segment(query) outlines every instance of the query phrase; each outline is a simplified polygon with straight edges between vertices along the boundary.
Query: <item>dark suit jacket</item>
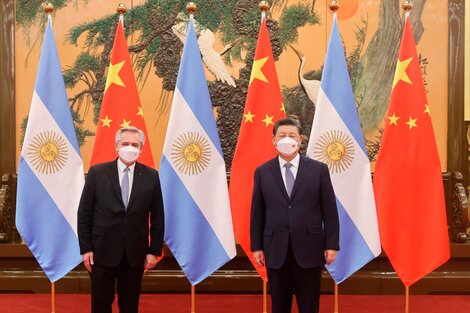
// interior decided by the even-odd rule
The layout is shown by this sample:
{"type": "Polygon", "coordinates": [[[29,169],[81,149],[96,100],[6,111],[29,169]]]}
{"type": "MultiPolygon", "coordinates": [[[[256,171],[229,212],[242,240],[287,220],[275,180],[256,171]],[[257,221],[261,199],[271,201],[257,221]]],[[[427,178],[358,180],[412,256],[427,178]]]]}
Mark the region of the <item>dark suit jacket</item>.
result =
{"type": "Polygon", "coordinates": [[[278,269],[283,265],[287,252],[290,237],[292,249],[297,262],[302,268],[310,268],[325,265],[324,249],[339,250],[339,225],[336,201],[327,166],[320,162],[305,157],[301,157],[291,197],[287,194],[281,173],[278,156],[257,168],[255,172],[251,214],[251,226],[250,230],[252,251],[264,250],[267,268],[278,269]]]}
{"type": "Polygon", "coordinates": [[[139,163],[135,164],[133,182],[128,207],[126,212],[122,199],[118,173],[117,160],[110,162],[96,165],[90,168],[82,194],[78,211],[78,234],[81,254],[93,251],[95,264],[106,266],[117,266],[125,254],[129,263],[133,267],[143,267],[146,254],[161,255],[164,230],[164,214],[162,197],[158,172],[156,170],[139,163]],[[150,230],[150,245],[149,242],[149,228],[150,230]]]}

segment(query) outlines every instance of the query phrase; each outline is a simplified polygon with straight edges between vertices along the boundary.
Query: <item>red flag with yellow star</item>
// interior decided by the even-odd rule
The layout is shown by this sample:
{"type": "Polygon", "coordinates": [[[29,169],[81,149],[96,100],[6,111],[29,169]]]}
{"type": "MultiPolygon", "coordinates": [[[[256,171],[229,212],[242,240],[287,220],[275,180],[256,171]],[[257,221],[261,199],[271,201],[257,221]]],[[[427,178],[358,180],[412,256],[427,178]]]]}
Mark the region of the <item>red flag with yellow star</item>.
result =
{"type": "Polygon", "coordinates": [[[138,128],[144,132],[146,136],[146,141],[138,161],[153,168],[154,164],[141,105],[139,98],[132,65],[124,32],[122,19],[120,18],[117,28],[110,60],[102,105],[98,122],[94,146],[91,158],[90,165],[111,161],[118,157],[115,147],[115,135],[118,129],[127,126],[133,126],[138,128]]]}
{"type": "Polygon", "coordinates": [[[407,287],[411,285],[444,263],[449,259],[449,244],[441,167],[423,82],[417,53],[409,18],[407,16],[398,59],[389,108],[386,116],[383,137],[376,164],[374,178],[374,188],[377,208],[381,243],[398,276],[407,287]]]}
{"type": "Polygon", "coordinates": [[[263,18],[256,47],[245,107],[238,140],[232,163],[229,190],[233,221],[236,238],[255,267],[263,280],[267,281],[266,268],[255,265],[250,248],[250,223],[251,199],[254,181],[254,171],[258,166],[274,157],[277,153],[272,142],[274,124],[277,120],[285,117],[285,112],[275,67],[274,60],[267,27],[265,19],[263,18]]]}

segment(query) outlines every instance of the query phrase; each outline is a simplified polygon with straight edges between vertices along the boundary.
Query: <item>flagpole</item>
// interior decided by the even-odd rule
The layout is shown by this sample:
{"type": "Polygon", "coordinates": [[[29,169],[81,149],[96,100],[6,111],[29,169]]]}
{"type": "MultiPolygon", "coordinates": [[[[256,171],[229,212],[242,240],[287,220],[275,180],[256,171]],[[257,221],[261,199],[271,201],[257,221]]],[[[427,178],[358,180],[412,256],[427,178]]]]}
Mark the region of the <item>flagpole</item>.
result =
{"type": "Polygon", "coordinates": [[[54,313],[55,313],[55,284],[53,281],[51,284],[51,312],[54,313]]]}
{"type": "Polygon", "coordinates": [[[116,10],[119,15],[119,20],[122,24],[124,30],[124,13],[126,13],[127,9],[126,5],[122,3],[119,3],[117,6],[116,10]]]}
{"type": "MultiPolygon", "coordinates": [[[[192,22],[194,18],[194,13],[195,13],[197,9],[197,5],[193,2],[188,2],[186,6],[186,10],[188,11],[189,15],[189,21],[191,21],[192,22]]],[[[191,307],[190,311],[191,313],[195,313],[196,312],[195,293],[195,286],[193,285],[191,285],[191,307]]],[[[189,24],[188,22],[188,26],[189,28],[189,24]]]]}
{"type": "MultiPolygon", "coordinates": [[[[335,283],[334,290],[334,313],[338,313],[339,311],[339,285],[335,283]]],[[[332,13],[333,13],[333,17],[336,17],[337,13],[336,12],[340,7],[338,1],[332,0],[329,3],[329,8],[332,13]]]]}
{"type": "Polygon", "coordinates": [[[405,289],[405,313],[409,313],[409,286],[406,286],[405,289]]]}
{"type": "MultiPolygon", "coordinates": [[[[413,1],[409,0],[404,0],[406,1],[403,1],[402,7],[404,11],[405,19],[409,18],[410,13],[413,7],[413,1]]],[[[409,286],[405,286],[405,313],[409,313],[409,286]]]]}
{"type": "Polygon", "coordinates": [[[267,283],[264,279],[263,282],[263,313],[267,313],[267,283]]]}
{"type": "MultiPolygon", "coordinates": [[[[262,306],[262,311],[263,313],[267,313],[267,282],[263,279],[263,287],[262,306]]],[[[266,19],[266,12],[269,8],[269,3],[266,1],[260,1],[258,6],[261,11],[261,22],[266,19]]]]}
{"type": "MultiPolygon", "coordinates": [[[[266,19],[266,12],[269,10],[270,6],[268,1],[261,1],[258,3],[258,7],[261,12],[261,22],[266,19]]],[[[267,282],[263,279],[262,278],[263,283],[263,287],[262,304],[262,313],[267,313],[267,282]]]]}
{"type": "Polygon", "coordinates": [[[334,313],[338,313],[339,311],[339,285],[337,284],[335,284],[334,293],[334,313]]]}
{"type": "Polygon", "coordinates": [[[404,0],[406,1],[403,1],[402,7],[404,11],[405,17],[408,18],[413,7],[413,1],[409,0],[404,0]]]}
{"type": "Polygon", "coordinates": [[[123,3],[119,3],[116,8],[116,11],[119,15],[119,21],[122,25],[122,27],[125,35],[124,15],[127,10],[127,6],[123,3]]]}
{"type": "MultiPolygon", "coordinates": [[[[188,2],[186,6],[186,9],[189,14],[189,19],[188,26],[189,28],[189,23],[193,22],[194,20],[194,14],[197,10],[197,5],[193,2],[188,2]]],[[[195,286],[193,285],[191,285],[191,313],[195,313],[196,311],[195,305],[196,307],[195,300],[195,286]]]]}
{"type": "MultiPolygon", "coordinates": [[[[44,11],[47,15],[48,23],[51,23],[52,25],[52,15],[54,8],[53,4],[49,2],[45,4],[44,3],[43,9],[44,11]]],[[[55,283],[53,282],[51,282],[51,313],[55,313],[55,283]]]]}
{"type": "Polygon", "coordinates": [[[269,10],[270,6],[268,1],[262,0],[264,1],[260,1],[258,5],[259,9],[261,12],[261,21],[263,21],[263,19],[266,19],[266,12],[269,10]]]}
{"type": "Polygon", "coordinates": [[[195,310],[195,286],[193,285],[191,285],[191,311],[189,312],[193,313],[197,312],[195,310]]]}
{"type": "Polygon", "coordinates": [[[340,7],[339,2],[335,0],[331,0],[329,3],[329,8],[332,13],[334,19],[337,15],[337,11],[340,7]]]}

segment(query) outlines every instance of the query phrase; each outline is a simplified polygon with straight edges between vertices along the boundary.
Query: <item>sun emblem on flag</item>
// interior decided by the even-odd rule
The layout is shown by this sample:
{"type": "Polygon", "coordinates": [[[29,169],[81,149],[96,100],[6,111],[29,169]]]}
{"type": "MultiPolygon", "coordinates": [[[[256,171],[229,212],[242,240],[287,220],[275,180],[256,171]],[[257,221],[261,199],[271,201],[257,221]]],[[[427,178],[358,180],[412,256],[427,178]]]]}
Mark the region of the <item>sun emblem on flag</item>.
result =
{"type": "Polygon", "coordinates": [[[66,141],[62,136],[57,133],[50,131],[45,131],[36,135],[31,141],[29,146],[28,157],[33,167],[39,172],[43,174],[53,174],[61,170],[64,166],[68,158],[68,151],[66,141]]]}
{"type": "Polygon", "coordinates": [[[346,170],[351,165],[354,158],[354,149],[353,140],[346,134],[337,130],[333,130],[322,134],[315,145],[314,154],[315,159],[327,164],[329,169],[333,173],[340,173],[346,170]]]}
{"type": "Polygon", "coordinates": [[[195,132],[189,132],[181,135],[176,139],[172,147],[171,158],[176,169],[186,175],[197,175],[207,168],[210,161],[211,153],[210,144],[207,138],[199,133],[195,132]]]}

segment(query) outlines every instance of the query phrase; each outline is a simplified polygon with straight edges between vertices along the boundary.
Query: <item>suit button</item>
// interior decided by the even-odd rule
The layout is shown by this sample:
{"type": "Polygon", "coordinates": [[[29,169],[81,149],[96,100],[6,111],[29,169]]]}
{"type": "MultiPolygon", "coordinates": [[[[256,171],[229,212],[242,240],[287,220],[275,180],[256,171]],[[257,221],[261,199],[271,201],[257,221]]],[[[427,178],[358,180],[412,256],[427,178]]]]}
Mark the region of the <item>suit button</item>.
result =
{"type": "Polygon", "coordinates": [[[293,207],[290,205],[288,205],[288,208],[291,209],[293,207]]]}
{"type": "Polygon", "coordinates": [[[286,226],[286,228],[290,233],[291,231],[291,230],[290,226],[286,226]]]}

